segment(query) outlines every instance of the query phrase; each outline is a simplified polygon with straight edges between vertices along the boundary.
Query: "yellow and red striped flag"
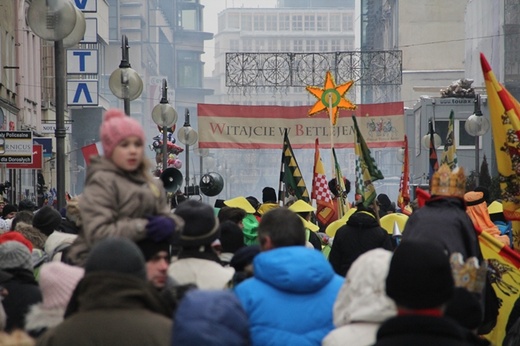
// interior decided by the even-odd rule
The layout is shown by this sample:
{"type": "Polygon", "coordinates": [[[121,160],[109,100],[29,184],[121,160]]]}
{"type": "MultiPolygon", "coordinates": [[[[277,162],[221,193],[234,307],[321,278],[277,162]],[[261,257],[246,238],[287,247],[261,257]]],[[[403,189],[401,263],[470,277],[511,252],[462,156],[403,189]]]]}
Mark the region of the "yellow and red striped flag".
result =
{"type": "Polygon", "coordinates": [[[480,58],[486,86],[490,111],[491,126],[493,137],[498,171],[500,179],[500,185],[504,216],[509,220],[520,220],[520,150],[518,146],[520,135],[520,104],[497,80],[488,62],[482,53],[480,58]]]}
{"type": "Polygon", "coordinates": [[[316,214],[318,219],[322,224],[327,225],[336,217],[336,214],[332,200],[330,191],[323,164],[321,160],[319,149],[319,141],[316,137],[315,146],[314,171],[312,186],[311,199],[316,199],[317,209],[316,214]]]}
{"type": "Polygon", "coordinates": [[[497,297],[501,302],[496,325],[492,331],[484,336],[494,345],[501,345],[506,333],[505,329],[508,321],[509,316],[515,302],[518,297],[520,281],[520,254],[504,244],[488,232],[484,232],[477,229],[479,243],[483,256],[488,262],[488,276],[490,280],[497,297]]]}

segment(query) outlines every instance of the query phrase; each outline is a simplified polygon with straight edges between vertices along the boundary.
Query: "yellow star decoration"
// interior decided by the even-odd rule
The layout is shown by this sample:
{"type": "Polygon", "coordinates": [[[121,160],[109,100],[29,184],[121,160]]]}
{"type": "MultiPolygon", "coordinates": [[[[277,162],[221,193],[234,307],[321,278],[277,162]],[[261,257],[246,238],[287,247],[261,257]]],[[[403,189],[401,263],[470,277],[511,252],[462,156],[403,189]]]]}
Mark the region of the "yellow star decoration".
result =
{"type": "Polygon", "coordinates": [[[322,111],[326,110],[331,106],[332,108],[332,124],[335,125],[337,121],[339,108],[343,108],[351,110],[356,109],[356,105],[350,101],[343,97],[354,83],[352,80],[346,83],[336,86],[333,79],[331,72],[327,71],[323,88],[312,86],[307,86],[306,90],[316,97],[318,100],[307,114],[311,116],[322,111]],[[329,95],[332,95],[331,101],[331,105],[329,105],[329,95]]]}

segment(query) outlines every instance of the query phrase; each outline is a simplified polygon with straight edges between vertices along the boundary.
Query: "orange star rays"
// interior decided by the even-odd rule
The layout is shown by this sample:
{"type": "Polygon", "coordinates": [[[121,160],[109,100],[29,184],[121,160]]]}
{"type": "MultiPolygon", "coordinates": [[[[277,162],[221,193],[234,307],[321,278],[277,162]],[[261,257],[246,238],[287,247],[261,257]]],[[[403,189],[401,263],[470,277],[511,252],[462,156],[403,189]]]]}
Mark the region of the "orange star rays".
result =
{"type": "Polygon", "coordinates": [[[316,97],[318,100],[309,111],[307,115],[312,116],[322,111],[328,110],[330,101],[331,105],[332,111],[332,120],[331,118],[332,125],[336,125],[338,114],[338,110],[341,108],[352,110],[356,109],[356,105],[350,101],[343,97],[355,82],[352,80],[346,83],[336,86],[333,79],[331,72],[327,71],[323,89],[313,86],[307,86],[306,90],[316,97]],[[331,95],[332,99],[329,99],[329,95],[331,95]]]}

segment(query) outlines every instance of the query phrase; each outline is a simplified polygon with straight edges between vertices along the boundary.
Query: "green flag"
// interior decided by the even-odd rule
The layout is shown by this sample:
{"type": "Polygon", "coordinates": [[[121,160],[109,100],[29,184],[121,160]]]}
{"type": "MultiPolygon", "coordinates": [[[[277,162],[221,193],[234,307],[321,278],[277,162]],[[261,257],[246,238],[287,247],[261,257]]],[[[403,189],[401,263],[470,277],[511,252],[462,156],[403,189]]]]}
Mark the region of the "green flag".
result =
{"type": "Polygon", "coordinates": [[[377,195],[372,182],[385,178],[378,168],[375,161],[372,157],[369,149],[359,129],[355,116],[352,116],[355,130],[355,152],[358,158],[359,164],[359,177],[362,182],[359,186],[360,191],[363,198],[363,204],[367,206],[371,205],[377,195]]]}
{"type": "Polygon", "coordinates": [[[288,137],[287,129],[285,129],[280,178],[280,184],[279,199],[285,205],[285,198],[290,198],[296,200],[301,199],[310,204],[310,200],[308,191],[295,157],[288,137]],[[282,188],[283,185],[286,188],[282,188]]]}

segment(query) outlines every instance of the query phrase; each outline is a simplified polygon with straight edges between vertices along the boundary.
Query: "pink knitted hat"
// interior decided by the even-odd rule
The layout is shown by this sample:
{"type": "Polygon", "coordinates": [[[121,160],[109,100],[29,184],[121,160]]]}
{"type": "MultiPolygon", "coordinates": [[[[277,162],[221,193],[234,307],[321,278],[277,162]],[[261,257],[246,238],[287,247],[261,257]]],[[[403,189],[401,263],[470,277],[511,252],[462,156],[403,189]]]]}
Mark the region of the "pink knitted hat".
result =
{"type": "Polygon", "coordinates": [[[144,132],[141,125],[134,119],[124,114],[123,110],[117,109],[110,109],[105,113],[103,122],[100,128],[100,134],[105,158],[111,158],[114,148],[124,139],[131,136],[138,136],[144,143],[145,139],[144,132]]]}
{"type": "Polygon", "coordinates": [[[84,275],[84,268],[68,265],[62,262],[53,261],[48,263],[43,264],[40,270],[39,279],[39,285],[42,293],[43,299],[42,307],[46,309],[66,308],[66,307],[77,284],[84,275]]]}

